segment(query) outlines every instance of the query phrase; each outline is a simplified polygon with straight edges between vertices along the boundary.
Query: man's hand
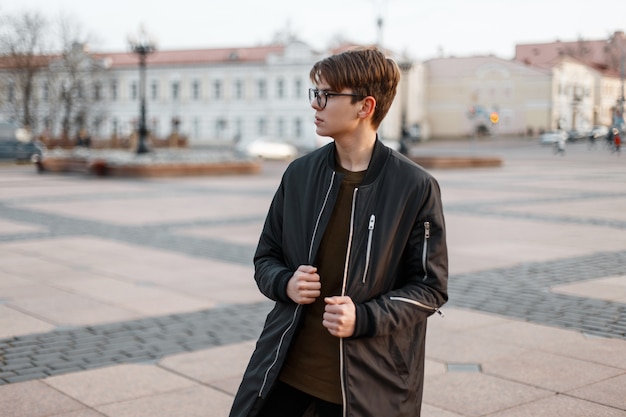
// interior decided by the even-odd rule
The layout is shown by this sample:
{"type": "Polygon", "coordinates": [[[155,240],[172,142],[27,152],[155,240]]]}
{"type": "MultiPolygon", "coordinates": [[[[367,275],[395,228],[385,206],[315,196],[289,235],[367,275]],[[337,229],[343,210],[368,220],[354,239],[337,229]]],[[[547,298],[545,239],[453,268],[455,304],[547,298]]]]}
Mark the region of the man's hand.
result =
{"type": "Polygon", "coordinates": [[[331,335],[338,337],[349,337],[353,335],[355,329],[356,315],[356,307],[350,297],[346,296],[336,296],[332,297],[327,297],[323,300],[326,302],[325,311],[322,324],[326,327],[331,335]]]}
{"type": "Polygon", "coordinates": [[[320,291],[321,287],[320,278],[317,272],[317,268],[309,265],[300,265],[288,282],[287,287],[287,296],[295,302],[299,304],[310,304],[314,302],[316,298],[320,296],[320,291]]]}

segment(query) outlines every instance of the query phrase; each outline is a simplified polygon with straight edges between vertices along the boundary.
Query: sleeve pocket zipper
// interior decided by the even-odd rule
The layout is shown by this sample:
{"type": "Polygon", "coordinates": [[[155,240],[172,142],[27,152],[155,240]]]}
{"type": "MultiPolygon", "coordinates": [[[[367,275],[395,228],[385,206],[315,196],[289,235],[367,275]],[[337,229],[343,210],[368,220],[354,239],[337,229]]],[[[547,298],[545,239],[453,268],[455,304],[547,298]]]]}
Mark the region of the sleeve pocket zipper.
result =
{"type": "Polygon", "coordinates": [[[428,306],[418,301],[402,297],[391,296],[389,300],[395,301],[399,301],[409,303],[437,314],[442,317],[445,317],[445,315],[439,308],[435,307],[428,306]]]}
{"type": "Polygon", "coordinates": [[[426,221],[424,223],[424,240],[422,258],[422,265],[424,270],[424,274],[423,281],[426,281],[428,277],[427,266],[428,245],[430,236],[430,222],[426,221]]]}

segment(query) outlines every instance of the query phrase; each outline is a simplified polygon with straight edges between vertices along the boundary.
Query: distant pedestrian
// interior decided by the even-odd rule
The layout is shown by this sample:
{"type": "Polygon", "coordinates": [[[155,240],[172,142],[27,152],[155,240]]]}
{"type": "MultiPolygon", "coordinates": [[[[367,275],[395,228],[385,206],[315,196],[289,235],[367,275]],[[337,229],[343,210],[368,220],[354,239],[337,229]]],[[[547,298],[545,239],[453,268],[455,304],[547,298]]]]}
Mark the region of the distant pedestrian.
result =
{"type": "Polygon", "coordinates": [[[555,148],[554,150],[555,154],[558,154],[564,157],[565,153],[566,139],[562,137],[558,137],[560,138],[555,143],[555,148]]]}
{"type": "Polygon", "coordinates": [[[617,128],[614,128],[613,131],[614,151],[619,154],[620,154],[621,150],[621,139],[619,131],[617,128]]]}

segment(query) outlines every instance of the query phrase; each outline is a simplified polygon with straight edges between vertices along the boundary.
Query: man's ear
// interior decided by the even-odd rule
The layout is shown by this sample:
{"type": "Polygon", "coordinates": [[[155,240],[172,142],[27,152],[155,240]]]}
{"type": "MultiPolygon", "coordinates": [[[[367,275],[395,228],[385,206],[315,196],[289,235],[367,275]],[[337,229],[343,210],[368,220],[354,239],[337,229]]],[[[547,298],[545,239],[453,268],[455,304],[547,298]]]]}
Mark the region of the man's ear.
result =
{"type": "Polygon", "coordinates": [[[370,118],[372,117],[376,107],[376,102],[375,98],[371,96],[367,96],[362,102],[362,105],[358,113],[359,117],[366,119],[366,118],[370,118]]]}

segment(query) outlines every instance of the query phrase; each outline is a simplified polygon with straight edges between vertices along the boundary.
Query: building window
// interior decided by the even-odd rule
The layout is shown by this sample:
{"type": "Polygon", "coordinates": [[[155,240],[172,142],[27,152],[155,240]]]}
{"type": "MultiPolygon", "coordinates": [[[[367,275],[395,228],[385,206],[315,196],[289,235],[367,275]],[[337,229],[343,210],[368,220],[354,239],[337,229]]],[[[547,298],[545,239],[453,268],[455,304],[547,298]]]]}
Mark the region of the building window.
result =
{"type": "Polygon", "coordinates": [[[198,139],[200,136],[200,129],[201,127],[200,122],[200,118],[198,117],[194,117],[192,122],[193,128],[193,137],[194,139],[198,139]]]}
{"type": "Polygon", "coordinates": [[[238,99],[243,99],[244,97],[244,84],[242,80],[236,80],[235,83],[235,98],[238,99]]]}
{"type": "Polygon", "coordinates": [[[118,98],[118,92],[117,83],[116,81],[112,81],[110,87],[111,99],[112,101],[116,101],[118,98]]]}
{"type": "Polygon", "coordinates": [[[180,95],[180,84],[178,81],[174,81],[171,85],[171,96],[173,100],[178,100],[180,95]]]}
{"type": "Polygon", "coordinates": [[[194,100],[199,100],[200,98],[201,93],[200,90],[200,81],[196,80],[194,80],[192,84],[192,95],[194,100]]]}
{"type": "Polygon", "coordinates": [[[228,124],[226,120],[222,118],[216,120],[215,129],[215,134],[216,138],[221,139],[223,139],[226,131],[227,129],[228,124]]]}
{"type": "Polygon", "coordinates": [[[267,133],[267,122],[265,118],[261,117],[258,121],[257,128],[257,132],[259,136],[265,136],[267,133]]]}
{"type": "Polygon", "coordinates": [[[219,80],[215,80],[213,83],[213,93],[214,99],[218,100],[222,98],[222,82],[219,80]]]}
{"type": "Polygon", "coordinates": [[[137,82],[132,82],[131,85],[131,99],[133,100],[137,100],[138,96],[138,87],[137,82]]]}
{"type": "Polygon", "coordinates": [[[157,100],[158,98],[158,83],[157,81],[153,81],[151,84],[151,96],[152,100],[157,100]]]}
{"type": "Polygon", "coordinates": [[[285,84],[283,79],[279,79],[277,80],[276,89],[276,94],[278,98],[284,98],[285,94],[285,84]]]}
{"type": "Polygon", "coordinates": [[[258,80],[257,87],[258,85],[258,96],[260,99],[264,99],[267,98],[267,90],[266,81],[264,80],[258,80]]]}
{"type": "Polygon", "coordinates": [[[98,82],[97,81],[94,85],[94,100],[96,101],[100,101],[102,96],[101,91],[102,88],[100,83],[98,82]]]}
{"type": "Polygon", "coordinates": [[[302,121],[300,118],[296,118],[294,121],[294,127],[295,137],[297,138],[301,138],[302,136],[302,121]]]}
{"type": "Polygon", "coordinates": [[[241,118],[237,118],[235,121],[235,129],[234,136],[235,142],[237,142],[242,138],[243,132],[243,122],[241,118]]]}
{"type": "Polygon", "coordinates": [[[298,79],[295,80],[294,85],[294,96],[297,98],[301,98],[303,95],[303,85],[302,80],[298,78],[298,79]]]}
{"type": "Polygon", "coordinates": [[[83,94],[83,84],[80,80],[76,82],[76,90],[78,98],[82,99],[84,97],[83,94]]]}
{"type": "Polygon", "coordinates": [[[282,118],[278,118],[277,121],[277,136],[280,138],[284,138],[285,134],[285,124],[283,119],[282,118]]]}
{"type": "Polygon", "coordinates": [[[44,83],[42,86],[42,100],[45,102],[49,101],[49,85],[48,83],[44,83]]]}
{"type": "Polygon", "coordinates": [[[113,118],[112,123],[112,134],[115,136],[119,136],[119,122],[117,118],[113,118]]]}

